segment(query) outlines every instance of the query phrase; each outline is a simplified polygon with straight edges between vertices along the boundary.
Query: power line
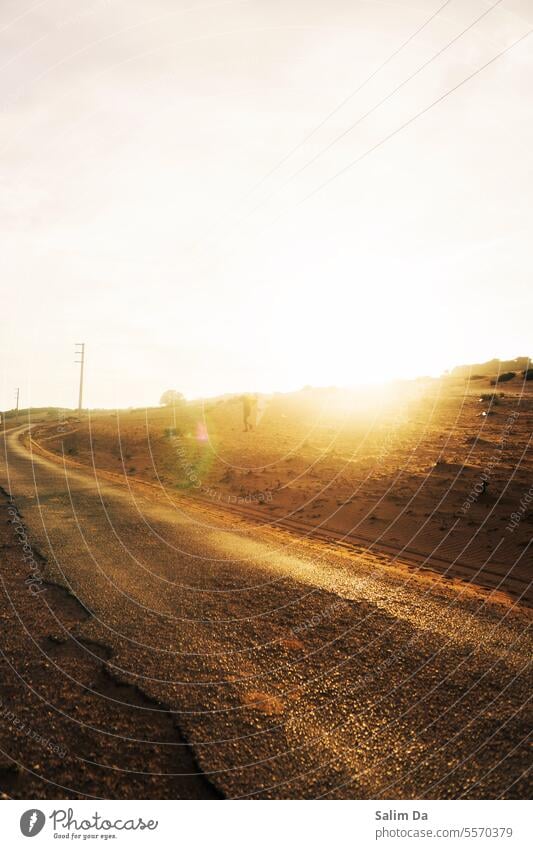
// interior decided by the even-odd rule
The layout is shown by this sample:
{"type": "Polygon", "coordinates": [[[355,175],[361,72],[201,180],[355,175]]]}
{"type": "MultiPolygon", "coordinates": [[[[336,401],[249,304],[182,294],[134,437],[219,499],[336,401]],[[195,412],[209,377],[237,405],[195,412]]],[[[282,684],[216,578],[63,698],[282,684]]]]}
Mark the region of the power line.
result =
{"type": "Polygon", "coordinates": [[[504,0],[497,0],[493,4],[443,47],[434,54],[376,104],[361,116],[352,124],[329,143],[306,163],[294,172],[279,186],[254,206],[237,221],[237,225],[246,219],[263,206],[282,189],[290,183],[359,125],[419,74],[485,17],[497,6],[501,4],[504,0]]]}
{"type": "Polygon", "coordinates": [[[452,0],[447,0],[396,49],[361,83],[332,110],[299,142],[285,155],[261,178],[249,189],[243,197],[243,199],[247,197],[261,185],[318,132],[328,121],[332,117],[336,114],[352,99],[412,41],[418,35],[429,25],[452,0]]]}
{"type": "MultiPolygon", "coordinates": [[[[433,13],[361,83],[331,111],[295,146],[262,177],[238,198],[238,202],[244,201],[304,145],[326,124],[328,120],[338,112],[357,94],[422,31],[429,25],[452,0],[446,0],[443,4],[433,13]]],[[[251,215],[281,188],[286,184],[284,183],[250,210],[239,217],[233,226],[237,226],[251,215]]],[[[209,230],[208,234],[217,228],[219,224],[226,221],[227,213],[217,218],[209,230]]]]}
{"type": "MultiPolygon", "coordinates": [[[[454,86],[448,90],[406,121],[385,137],[364,152],[330,177],[294,205],[294,209],[301,205],[318,193],[322,191],[325,187],[359,163],[369,155],[429,111],[483,71],[527,38],[533,33],[533,28],[524,34],[454,86]]],[[[270,223],[275,223],[284,214],[285,210],[270,223]]]]}

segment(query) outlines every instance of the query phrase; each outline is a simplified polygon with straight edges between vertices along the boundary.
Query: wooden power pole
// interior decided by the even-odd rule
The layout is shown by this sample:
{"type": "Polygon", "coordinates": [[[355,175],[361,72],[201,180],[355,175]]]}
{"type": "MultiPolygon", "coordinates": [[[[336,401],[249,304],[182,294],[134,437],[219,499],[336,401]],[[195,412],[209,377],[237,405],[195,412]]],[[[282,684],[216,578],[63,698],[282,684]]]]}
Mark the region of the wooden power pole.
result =
{"type": "Polygon", "coordinates": [[[76,355],[79,355],[80,359],[75,361],[80,364],[80,380],[79,385],[78,408],[78,414],[81,415],[83,403],[83,391],[84,371],[85,349],[85,343],[76,343],[76,355]]]}

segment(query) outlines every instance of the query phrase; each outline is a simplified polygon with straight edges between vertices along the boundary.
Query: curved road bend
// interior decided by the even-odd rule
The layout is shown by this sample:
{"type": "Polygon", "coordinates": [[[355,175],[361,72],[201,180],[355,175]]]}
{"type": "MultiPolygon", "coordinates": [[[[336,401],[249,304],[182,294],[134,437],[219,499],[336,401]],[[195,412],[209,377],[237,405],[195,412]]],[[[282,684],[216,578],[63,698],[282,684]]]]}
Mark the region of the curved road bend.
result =
{"type": "Polygon", "coordinates": [[[13,495],[36,549],[45,557],[45,577],[69,587],[92,615],[78,628],[81,636],[109,647],[112,674],[172,709],[204,772],[226,796],[274,798],[381,798],[518,797],[526,795],[530,638],[530,612],[518,605],[489,599],[488,593],[418,577],[407,569],[387,568],[387,558],[347,552],[212,512],[207,508],[136,485],[120,484],[33,454],[20,440],[24,427],[6,434],[0,457],[0,484],[13,495]]]}

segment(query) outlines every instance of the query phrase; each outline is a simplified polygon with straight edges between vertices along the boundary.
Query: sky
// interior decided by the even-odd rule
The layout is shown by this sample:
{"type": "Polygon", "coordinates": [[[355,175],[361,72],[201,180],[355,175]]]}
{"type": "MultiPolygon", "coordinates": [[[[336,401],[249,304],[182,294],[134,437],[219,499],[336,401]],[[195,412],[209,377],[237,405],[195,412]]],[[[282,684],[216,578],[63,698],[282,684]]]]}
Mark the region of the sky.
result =
{"type": "Polygon", "coordinates": [[[167,387],[192,398],[246,390],[285,391],[308,385],[346,385],[439,373],[457,364],[532,354],[532,265],[533,35],[525,39],[415,120],[411,119],[533,28],[533,0],[470,0],[451,0],[414,36],[445,0],[242,0],[235,2],[192,0],[3,0],[0,10],[0,219],[2,300],[0,409],[12,408],[17,385],[22,404],[76,406],[78,373],[74,343],[86,342],[85,404],[92,407],[153,406],[167,387]]]}

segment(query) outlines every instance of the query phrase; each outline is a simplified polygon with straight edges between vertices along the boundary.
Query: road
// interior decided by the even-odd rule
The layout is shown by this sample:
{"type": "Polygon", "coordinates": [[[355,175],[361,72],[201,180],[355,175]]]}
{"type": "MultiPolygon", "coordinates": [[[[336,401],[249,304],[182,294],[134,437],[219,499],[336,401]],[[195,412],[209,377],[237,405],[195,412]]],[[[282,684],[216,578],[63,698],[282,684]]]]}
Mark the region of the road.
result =
{"type": "MultiPolygon", "coordinates": [[[[88,612],[75,631],[85,646],[106,647],[105,662],[115,681],[136,685],[144,696],[171,711],[205,778],[229,798],[513,798],[527,795],[531,639],[528,632],[532,615],[526,608],[473,588],[423,576],[384,557],[348,551],[230,516],[188,499],[57,462],[31,451],[21,427],[6,434],[0,453],[0,484],[12,494],[35,551],[41,553],[43,577],[69,589],[88,612]]],[[[128,732],[148,752],[154,738],[133,714],[128,732]]]]}

